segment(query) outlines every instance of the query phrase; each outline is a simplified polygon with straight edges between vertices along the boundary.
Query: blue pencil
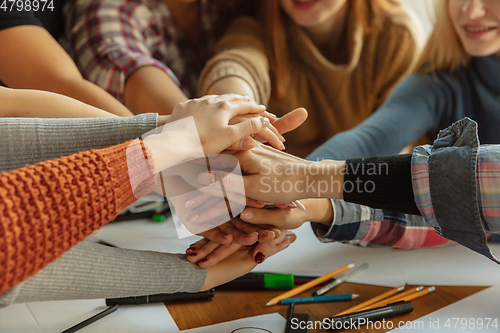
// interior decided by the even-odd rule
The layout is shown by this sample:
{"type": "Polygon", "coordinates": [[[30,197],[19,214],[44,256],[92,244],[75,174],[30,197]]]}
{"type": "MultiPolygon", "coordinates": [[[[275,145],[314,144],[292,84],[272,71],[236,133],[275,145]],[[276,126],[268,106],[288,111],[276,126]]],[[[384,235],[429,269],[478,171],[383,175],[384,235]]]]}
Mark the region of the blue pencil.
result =
{"type": "Polygon", "coordinates": [[[329,295],[325,296],[307,297],[292,298],[282,299],[281,302],[282,304],[299,303],[303,303],[324,302],[330,301],[349,300],[354,299],[359,297],[359,295],[357,294],[345,294],[343,295],[329,295]]]}

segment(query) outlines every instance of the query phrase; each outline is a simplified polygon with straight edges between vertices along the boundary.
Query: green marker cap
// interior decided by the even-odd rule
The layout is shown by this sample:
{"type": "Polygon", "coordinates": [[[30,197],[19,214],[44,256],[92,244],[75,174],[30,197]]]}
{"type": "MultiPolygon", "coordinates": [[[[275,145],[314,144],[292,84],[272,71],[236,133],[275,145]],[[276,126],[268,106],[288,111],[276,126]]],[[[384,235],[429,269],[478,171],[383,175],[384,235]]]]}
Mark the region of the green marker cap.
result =
{"type": "Polygon", "coordinates": [[[155,214],[152,216],[152,220],[155,222],[162,222],[166,220],[166,216],[162,214],[155,214]]]}
{"type": "Polygon", "coordinates": [[[266,274],[268,273],[264,274],[264,284],[267,289],[293,289],[294,287],[294,276],[291,274],[266,274]]]}

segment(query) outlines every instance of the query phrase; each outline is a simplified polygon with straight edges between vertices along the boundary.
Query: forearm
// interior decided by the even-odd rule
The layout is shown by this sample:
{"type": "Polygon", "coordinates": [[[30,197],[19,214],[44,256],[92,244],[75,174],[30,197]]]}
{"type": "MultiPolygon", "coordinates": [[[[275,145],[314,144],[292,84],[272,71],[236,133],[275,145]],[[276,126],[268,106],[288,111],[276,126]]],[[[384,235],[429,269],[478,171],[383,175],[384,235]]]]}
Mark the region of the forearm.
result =
{"type": "Polygon", "coordinates": [[[17,303],[60,300],[114,298],[165,293],[188,292],[197,292],[201,289],[206,277],[206,270],[186,260],[185,255],[114,248],[84,240],[64,254],[60,258],[25,281],[14,290],[0,297],[0,305],[7,305],[17,303]]]}
{"type": "Polygon", "coordinates": [[[63,95],[49,92],[32,90],[15,89],[1,88],[0,95],[2,99],[2,103],[0,106],[0,116],[5,117],[23,117],[56,118],[79,118],[102,117],[115,117],[116,115],[102,110],[63,95]]]}
{"type": "Polygon", "coordinates": [[[249,96],[255,102],[255,96],[253,91],[250,85],[246,81],[241,78],[237,77],[225,77],[215,82],[210,86],[206,92],[207,95],[220,95],[228,93],[232,93],[249,96]]]}
{"type": "Polygon", "coordinates": [[[8,171],[17,169],[43,161],[55,159],[91,149],[100,149],[123,143],[138,137],[147,132],[156,128],[158,115],[154,114],[146,114],[130,117],[73,118],[59,119],[23,118],[0,118],[0,125],[3,135],[3,143],[0,147],[0,171],[8,171]]]}
{"type": "MultiPolygon", "coordinates": [[[[68,82],[63,80],[55,82],[52,86],[47,85],[41,86],[39,89],[50,91],[70,97],[99,109],[104,110],[114,115],[126,117],[134,115],[134,114],[125,106],[107,92],[93,83],[82,78],[76,78],[68,82]]],[[[75,117],[85,117],[87,116],[85,112],[81,116],[74,111],[71,112],[76,114],[75,117]]]]}
{"type": "Polygon", "coordinates": [[[176,105],[187,100],[187,98],[181,90],[168,74],[159,68],[152,66],[144,66],[135,71],[127,80],[125,84],[125,105],[136,114],[143,113],[154,112],[163,115],[170,115],[176,105]]]}
{"type": "Polygon", "coordinates": [[[6,277],[0,283],[1,294],[52,262],[70,248],[106,223],[114,219],[121,210],[133,202],[140,196],[150,192],[155,186],[154,166],[145,165],[142,145],[131,146],[127,143],[114,147],[86,152],[25,167],[11,172],[0,174],[0,210],[10,212],[0,217],[0,222],[5,231],[2,235],[0,254],[4,254],[0,266],[0,276],[6,277]],[[142,182],[134,193],[130,185],[138,180],[142,182]],[[29,236],[19,239],[19,232],[29,236]],[[154,175],[148,174],[151,168],[154,175]],[[44,238],[42,243],[37,241],[44,238]]]}
{"type": "Polygon", "coordinates": [[[332,200],[334,218],[330,225],[315,223],[311,224],[316,235],[321,242],[345,242],[366,247],[382,247],[415,248],[439,246],[454,243],[444,238],[443,238],[420,216],[397,213],[379,209],[375,209],[356,204],[348,203],[342,200],[332,200]]]}

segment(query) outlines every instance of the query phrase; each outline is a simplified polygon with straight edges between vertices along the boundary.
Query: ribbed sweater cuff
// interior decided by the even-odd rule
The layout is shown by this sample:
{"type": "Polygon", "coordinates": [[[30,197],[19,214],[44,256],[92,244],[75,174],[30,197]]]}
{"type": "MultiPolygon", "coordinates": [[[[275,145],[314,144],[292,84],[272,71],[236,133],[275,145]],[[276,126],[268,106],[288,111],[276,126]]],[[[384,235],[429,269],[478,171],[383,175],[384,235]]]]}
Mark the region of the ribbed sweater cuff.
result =
{"type": "Polygon", "coordinates": [[[414,200],[411,177],[411,154],[403,154],[405,155],[381,156],[377,156],[366,158],[350,159],[346,161],[346,173],[344,179],[344,201],[365,205],[370,207],[388,210],[403,213],[415,215],[421,215],[414,200]]]}
{"type": "Polygon", "coordinates": [[[151,192],[156,186],[157,179],[154,164],[152,159],[148,159],[152,154],[142,141],[136,139],[123,144],[100,150],[92,151],[100,156],[106,161],[111,170],[112,179],[114,183],[114,190],[116,194],[115,209],[116,214],[134,202],[139,198],[151,192]]]}

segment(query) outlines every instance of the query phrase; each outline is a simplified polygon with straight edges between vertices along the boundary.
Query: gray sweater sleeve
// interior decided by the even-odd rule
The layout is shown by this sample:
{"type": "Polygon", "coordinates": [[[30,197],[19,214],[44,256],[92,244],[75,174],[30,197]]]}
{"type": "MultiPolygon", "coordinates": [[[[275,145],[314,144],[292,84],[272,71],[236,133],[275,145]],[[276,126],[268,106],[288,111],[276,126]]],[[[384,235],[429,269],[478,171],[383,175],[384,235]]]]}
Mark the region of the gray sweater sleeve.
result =
{"type": "Polygon", "coordinates": [[[13,170],[42,161],[58,158],[87,150],[104,148],[134,139],[155,128],[157,124],[157,114],[151,113],[128,117],[92,118],[66,118],[62,119],[42,118],[0,118],[0,132],[2,139],[2,145],[0,145],[0,171],[8,171],[13,170]]]}
{"type": "Polygon", "coordinates": [[[206,275],[206,270],[186,260],[185,255],[115,248],[87,241],[83,241],[64,254],[60,258],[17,286],[11,289],[0,297],[0,307],[7,306],[13,303],[22,303],[39,301],[60,300],[109,298],[134,296],[163,293],[188,292],[197,292],[202,288],[206,275]]]}

